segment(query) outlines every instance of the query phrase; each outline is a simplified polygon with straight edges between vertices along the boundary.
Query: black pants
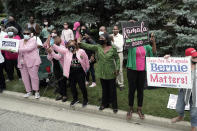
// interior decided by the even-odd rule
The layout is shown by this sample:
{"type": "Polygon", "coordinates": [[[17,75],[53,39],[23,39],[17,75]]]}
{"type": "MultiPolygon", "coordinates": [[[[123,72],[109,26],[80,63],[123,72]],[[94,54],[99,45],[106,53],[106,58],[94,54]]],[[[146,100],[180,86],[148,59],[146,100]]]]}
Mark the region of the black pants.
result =
{"type": "Polygon", "coordinates": [[[76,86],[78,83],[80,90],[81,88],[81,91],[83,95],[83,99],[84,101],[88,101],[87,92],[86,86],[85,83],[85,74],[86,76],[85,72],[80,71],[75,73],[70,73],[69,78],[70,85],[73,97],[73,100],[78,100],[78,94],[76,86]]]}
{"type": "Polygon", "coordinates": [[[118,107],[117,103],[117,99],[116,84],[116,79],[110,79],[108,80],[104,79],[100,79],[100,80],[102,87],[102,105],[106,107],[107,106],[109,106],[109,104],[112,104],[112,108],[115,109],[119,108],[118,107]]]}
{"type": "Polygon", "coordinates": [[[9,80],[13,80],[14,78],[14,68],[15,68],[17,72],[18,78],[21,78],[21,74],[19,68],[17,66],[17,60],[7,60],[6,63],[7,72],[9,80]]]}
{"type": "Polygon", "coordinates": [[[63,76],[63,71],[60,64],[58,60],[52,59],[53,63],[53,71],[55,78],[58,82],[58,88],[56,89],[56,93],[57,92],[62,96],[67,96],[67,78],[63,76]]]}
{"type": "Polygon", "coordinates": [[[0,63],[0,89],[5,89],[6,87],[5,80],[3,72],[3,63],[0,63]]]}
{"type": "Polygon", "coordinates": [[[67,96],[67,78],[63,76],[62,77],[60,81],[58,81],[58,93],[62,96],[67,96]]]}
{"type": "Polygon", "coordinates": [[[127,70],[127,76],[129,87],[129,93],[128,97],[129,101],[129,106],[133,107],[134,103],[134,99],[136,88],[137,90],[138,106],[138,107],[142,107],[143,103],[143,96],[144,88],[145,78],[146,72],[144,71],[139,71],[128,69],[127,70]]]}
{"type": "Polygon", "coordinates": [[[90,64],[89,72],[88,70],[86,77],[86,79],[89,83],[89,77],[91,72],[92,82],[96,82],[95,75],[94,64],[90,64]]]}

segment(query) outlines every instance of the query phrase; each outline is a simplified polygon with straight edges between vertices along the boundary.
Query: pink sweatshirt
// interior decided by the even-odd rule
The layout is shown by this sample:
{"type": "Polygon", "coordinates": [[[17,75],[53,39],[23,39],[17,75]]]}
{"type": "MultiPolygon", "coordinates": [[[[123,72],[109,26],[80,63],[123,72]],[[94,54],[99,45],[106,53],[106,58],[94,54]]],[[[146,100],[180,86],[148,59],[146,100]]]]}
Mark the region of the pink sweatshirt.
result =
{"type": "Polygon", "coordinates": [[[26,64],[27,67],[31,67],[36,66],[41,64],[41,60],[39,54],[39,52],[37,46],[36,40],[34,38],[30,38],[27,42],[28,43],[24,44],[24,39],[19,42],[20,43],[19,46],[18,61],[18,68],[22,68],[22,64],[26,64]]]}
{"type": "MultiPolygon", "coordinates": [[[[2,53],[4,53],[6,59],[9,60],[17,60],[18,56],[18,53],[14,53],[7,51],[2,51],[2,53]]],[[[21,39],[20,36],[17,35],[15,36],[11,39],[15,39],[20,40],[21,39]]],[[[5,36],[5,38],[8,38],[8,36],[5,36]]]]}
{"type": "MultiPolygon", "coordinates": [[[[53,44],[53,49],[62,54],[63,54],[64,58],[63,70],[64,76],[67,76],[65,77],[69,78],[70,68],[73,55],[72,51],[71,53],[67,48],[61,48],[60,46],[54,45],[53,44]]],[[[85,73],[86,72],[89,70],[89,60],[87,55],[83,49],[78,49],[76,53],[76,56],[80,63],[85,73]]]]}

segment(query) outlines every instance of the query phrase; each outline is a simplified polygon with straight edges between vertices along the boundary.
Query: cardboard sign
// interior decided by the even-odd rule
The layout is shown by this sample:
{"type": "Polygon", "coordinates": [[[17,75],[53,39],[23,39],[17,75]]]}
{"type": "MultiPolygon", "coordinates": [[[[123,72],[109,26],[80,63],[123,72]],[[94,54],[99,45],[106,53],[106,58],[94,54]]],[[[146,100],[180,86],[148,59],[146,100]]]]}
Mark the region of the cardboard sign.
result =
{"type": "MultiPolygon", "coordinates": [[[[170,94],[168,103],[167,108],[172,109],[176,109],[177,99],[178,99],[178,95],[170,94]]],[[[190,110],[190,106],[188,103],[185,107],[185,110],[190,110]]]]}
{"type": "Polygon", "coordinates": [[[5,50],[14,52],[18,52],[19,44],[19,40],[6,38],[2,38],[0,41],[0,48],[1,50],[5,50]]]}
{"type": "Polygon", "coordinates": [[[149,43],[149,34],[148,23],[143,21],[139,21],[141,22],[123,22],[121,23],[122,27],[122,32],[124,40],[124,49],[126,49],[130,48],[144,45],[149,43]]]}
{"type": "Polygon", "coordinates": [[[191,59],[188,57],[173,57],[166,59],[165,59],[162,57],[148,57],[146,58],[147,72],[147,80],[148,86],[164,87],[171,88],[183,88],[190,89],[192,88],[191,79],[191,59]]]}

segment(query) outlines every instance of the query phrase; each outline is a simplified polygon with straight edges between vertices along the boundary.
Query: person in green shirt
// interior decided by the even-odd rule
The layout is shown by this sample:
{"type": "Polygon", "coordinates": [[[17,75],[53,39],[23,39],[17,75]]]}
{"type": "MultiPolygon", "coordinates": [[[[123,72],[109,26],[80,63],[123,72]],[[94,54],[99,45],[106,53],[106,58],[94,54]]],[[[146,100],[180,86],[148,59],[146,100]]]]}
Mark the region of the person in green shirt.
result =
{"type": "Polygon", "coordinates": [[[54,26],[49,23],[47,19],[45,19],[44,18],[43,23],[41,34],[40,34],[43,39],[43,41],[41,42],[45,42],[53,29],[54,29],[54,26]]]}
{"type": "Polygon", "coordinates": [[[155,39],[153,34],[151,34],[151,41],[152,47],[151,45],[137,46],[139,47],[129,48],[128,51],[128,58],[126,68],[127,66],[127,76],[129,88],[129,94],[128,96],[130,109],[127,114],[127,119],[131,119],[133,111],[134,111],[133,108],[134,102],[135,92],[137,89],[137,106],[138,104],[137,112],[140,118],[140,119],[144,119],[145,117],[143,113],[142,112],[143,100],[143,96],[144,86],[146,74],[146,65],[145,60],[146,62],[146,57],[152,57],[154,52],[155,54],[156,52],[156,44],[155,39]]]}
{"type": "Polygon", "coordinates": [[[116,84],[116,77],[118,74],[120,66],[120,62],[117,50],[114,46],[111,45],[111,40],[110,36],[107,33],[100,35],[99,42],[99,44],[93,45],[81,42],[81,38],[77,40],[81,48],[87,49],[90,50],[95,51],[97,57],[96,74],[97,77],[101,79],[100,80],[102,87],[102,102],[100,107],[99,110],[102,110],[109,107],[109,104],[112,104],[113,112],[116,113],[117,113],[118,109],[117,99],[116,84]]]}

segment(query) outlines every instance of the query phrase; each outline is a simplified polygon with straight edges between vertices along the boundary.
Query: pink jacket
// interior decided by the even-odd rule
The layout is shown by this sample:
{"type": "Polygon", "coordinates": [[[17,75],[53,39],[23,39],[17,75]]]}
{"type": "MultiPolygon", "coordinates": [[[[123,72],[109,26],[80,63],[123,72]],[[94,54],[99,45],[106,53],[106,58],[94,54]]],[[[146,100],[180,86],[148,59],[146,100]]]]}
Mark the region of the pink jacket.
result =
{"type": "MultiPolygon", "coordinates": [[[[18,56],[18,53],[14,53],[7,51],[2,51],[2,53],[4,53],[6,59],[9,60],[17,60],[18,56]]],[[[20,40],[20,36],[17,35],[12,38],[15,39],[20,40]]],[[[5,36],[5,38],[8,38],[8,36],[5,36]]]]}
{"type": "MultiPolygon", "coordinates": [[[[53,49],[60,53],[64,55],[64,59],[63,72],[66,77],[69,78],[70,68],[71,63],[73,55],[74,54],[67,49],[68,48],[63,48],[59,47],[61,46],[53,45],[53,49]]],[[[89,70],[89,60],[87,55],[83,49],[79,49],[76,53],[76,56],[80,63],[85,73],[86,72],[89,70]]]]}
{"type": "Polygon", "coordinates": [[[28,43],[24,44],[24,39],[19,42],[19,49],[18,64],[18,68],[22,68],[22,63],[25,62],[27,66],[28,67],[32,67],[38,65],[42,64],[41,63],[41,60],[39,54],[39,52],[37,46],[36,40],[34,38],[30,38],[27,42],[28,43]]]}
{"type": "MultiPolygon", "coordinates": [[[[47,55],[48,60],[52,62],[52,61],[53,58],[57,60],[59,60],[60,63],[63,69],[64,59],[63,55],[62,55],[58,53],[58,54],[53,51],[52,52],[52,53],[47,55]]],[[[66,48],[64,46],[60,45],[61,48],[66,48]]],[[[53,64],[54,63],[52,63],[52,64],[53,64]]]]}

